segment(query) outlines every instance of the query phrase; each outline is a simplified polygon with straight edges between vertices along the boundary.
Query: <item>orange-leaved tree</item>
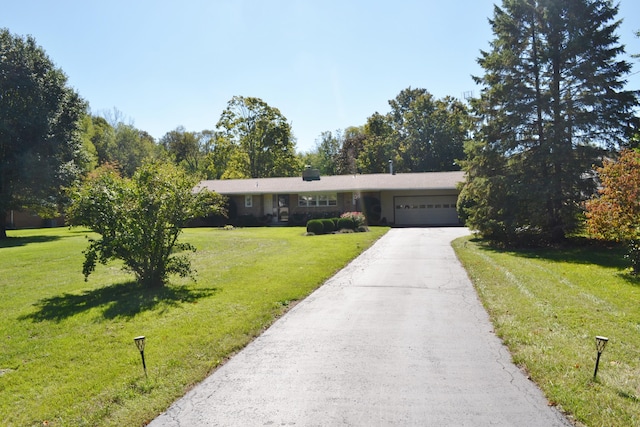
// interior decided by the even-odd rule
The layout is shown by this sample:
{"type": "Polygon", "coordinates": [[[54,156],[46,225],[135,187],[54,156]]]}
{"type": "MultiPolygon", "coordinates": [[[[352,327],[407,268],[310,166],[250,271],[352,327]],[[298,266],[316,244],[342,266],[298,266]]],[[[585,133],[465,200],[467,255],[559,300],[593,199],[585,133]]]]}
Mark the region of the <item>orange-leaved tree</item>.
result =
{"type": "Polygon", "coordinates": [[[627,244],[629,252],[627,256],[630,260],[635,274],[640,273],[640,152],[632,150],[623,150],[616,161],[610,160],[605,161],[603,167],[598,169],[601,182],[601,187],[598,195],[586,203],[587,229],[590,235],[598,239],[619,241],[627,244]]]}

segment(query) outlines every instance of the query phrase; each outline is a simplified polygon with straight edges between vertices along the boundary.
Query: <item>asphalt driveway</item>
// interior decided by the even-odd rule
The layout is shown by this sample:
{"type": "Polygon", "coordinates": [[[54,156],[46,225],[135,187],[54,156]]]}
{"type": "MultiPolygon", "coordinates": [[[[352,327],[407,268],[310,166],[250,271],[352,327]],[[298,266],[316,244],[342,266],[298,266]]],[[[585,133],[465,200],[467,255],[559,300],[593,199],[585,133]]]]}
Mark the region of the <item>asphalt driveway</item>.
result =
{"type": "Polygon", "coordinates": [[[407,228],[391,230],[373,246],[279,320],[261,336],[152,422],[150,427],[223,426],[417,426],[568,426],[572,425],[553,407],[549,406],[539,390],[511,361],[509,353],[496,336],[471,284],[450,246],[450,241],[469,232],[463,228],[407,228]]]}

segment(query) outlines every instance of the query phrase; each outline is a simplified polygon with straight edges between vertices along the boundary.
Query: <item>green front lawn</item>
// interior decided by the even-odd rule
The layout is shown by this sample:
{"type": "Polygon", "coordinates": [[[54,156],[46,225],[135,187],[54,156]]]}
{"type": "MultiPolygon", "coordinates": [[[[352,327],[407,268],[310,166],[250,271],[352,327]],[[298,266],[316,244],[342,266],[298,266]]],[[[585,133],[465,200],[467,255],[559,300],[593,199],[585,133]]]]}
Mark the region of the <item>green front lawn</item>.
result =
{"type": "Polygon", "coordinates": [[[118,265],[100,266],[84,283],[82,274],[83,250],[88,244],[83,230],[49,229],[10,231],[8,241],[0,241],[0,343],[0,418],[6,426],[140,426],[151,420],[190,387],[203,379],[227,358],[257,336],[295,301],[302,299],[386,232],[388,228],[372,227],[371,232],[305,237],[303,227],[222,230],[206,228],[185,230],[182,239],[199,248],[193,258],[198,274],[198,282],[174,278],[172,286],[158,290],[140,289],[118,265]],[[138,335],[145,335],[148,379],[144,376],[140,355],[132,339],[138,335]]]}
{"type": "Polygon", "coordinates": [[[510,251],[492,249],[469,237],[455,240],[454,248],[466,269],[491,317],[497,333],[509,348],[516,363],[526,369],[533,380],[540,385],[552,405],[558,405],[587,426],[640,426],[640,279],[630,276],[623,258],[624,249],[590,245],[580,245],[563,249],[510,251]],[[609,337],[609,342],[602,355],[596,382],[593,379],[596,355],[595,339],[597,335],[609,337]]]}

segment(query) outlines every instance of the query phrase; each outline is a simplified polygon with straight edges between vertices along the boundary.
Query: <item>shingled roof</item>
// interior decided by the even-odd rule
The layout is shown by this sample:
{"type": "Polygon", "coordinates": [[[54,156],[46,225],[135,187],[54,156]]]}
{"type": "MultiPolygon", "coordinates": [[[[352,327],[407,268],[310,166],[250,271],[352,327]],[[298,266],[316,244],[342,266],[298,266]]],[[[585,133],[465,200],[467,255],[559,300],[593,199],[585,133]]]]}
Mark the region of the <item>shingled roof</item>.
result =
{"type": "Polygon", "coordinates": [[[322,176],[320,180],[312,181],[304,181],[301,177],[244,179],[228,180],[209,180],[201,181],[198,187],[208,189],[224,195],[291,193],[289,194],[334,192],[408,190],[455,190],[458,184],[464,180],[464,171],[456,171],[452,172],[437,172],[415,173],[381,174],[322,176]]]}

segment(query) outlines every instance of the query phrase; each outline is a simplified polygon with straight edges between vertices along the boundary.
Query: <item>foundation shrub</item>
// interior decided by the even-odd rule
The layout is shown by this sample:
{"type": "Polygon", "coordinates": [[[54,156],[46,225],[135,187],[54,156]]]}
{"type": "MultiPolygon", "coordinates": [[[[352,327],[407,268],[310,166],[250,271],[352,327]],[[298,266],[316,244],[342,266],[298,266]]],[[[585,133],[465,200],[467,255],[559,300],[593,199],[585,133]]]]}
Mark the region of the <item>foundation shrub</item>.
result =
{"type": "Polygon", "coordinates": [[[320,220],[322,221],[324,233],[327,234],[331,233],[337,230],[337,225],[336,221],[333,220],[335,219],[328,218],[320,220]]]}
{"type": "Polygon", "coordinates": [[[324,234],[324,226],[322,222],[322,220],[316,220],[309,220],[306,225],[307,231],[308,233],[312,233],[316,235],[324,234]]]}
{"type": "Polygon", "coordinates": [[[365,215],[361,212],[345,212],[339,217],[342,218],[348,218],[352,220],[355,224],[354,229],[357,229],[358,227],[366,225],[366,219],[365,215]]]}
{"type": "Polygon", "coordinates": [[[356,228],[356,224],[354,220],[352,218],[348,217],[342,217],[338,219],[337,228],[339,230],[347,229],[348,230],[355,230],[356,228]]]}

